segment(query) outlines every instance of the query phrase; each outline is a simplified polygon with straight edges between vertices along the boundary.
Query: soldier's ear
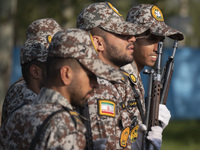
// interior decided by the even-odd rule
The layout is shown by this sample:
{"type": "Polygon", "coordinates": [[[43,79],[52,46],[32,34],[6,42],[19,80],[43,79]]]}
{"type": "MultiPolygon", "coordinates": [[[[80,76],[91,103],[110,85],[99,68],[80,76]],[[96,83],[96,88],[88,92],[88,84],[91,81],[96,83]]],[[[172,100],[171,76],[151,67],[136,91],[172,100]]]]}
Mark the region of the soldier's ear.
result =
{"type": "Polygon", "coordinates": [[[104,39],[102,37],[94,35],[93,37],[93,41],[96,48],[98,52],[101,52],[105,50],[105,46],[104,39]]]}
{"type": "Polygon", "coordinates": [[[69,85],[71,82],[73,75],[73,73],[72,69],[68,66],[63,66],[60,70],[60,77],[64,85],[69,85]]]}
{"type": "Polygon", "coordinates": [[[30,67],[30,73],[32,77],[36,79],[40,79],[41,77],[41,70],[42,72],[41,68],[36,65],[32,64],[30,67]]]}

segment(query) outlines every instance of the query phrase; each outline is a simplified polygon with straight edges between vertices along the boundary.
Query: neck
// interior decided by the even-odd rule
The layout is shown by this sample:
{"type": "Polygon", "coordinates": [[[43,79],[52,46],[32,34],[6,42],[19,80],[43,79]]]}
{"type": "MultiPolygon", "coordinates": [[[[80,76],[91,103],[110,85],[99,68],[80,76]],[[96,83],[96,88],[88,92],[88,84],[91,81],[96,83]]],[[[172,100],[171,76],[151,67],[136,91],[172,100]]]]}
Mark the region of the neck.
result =
{"type": "Polygon", "coordinates": [[[38,84],[37,83],[33,81],[33,82],[30,83],[32,84],[26,84],[27,88],[34,92],[34,93],[39,94],[40,90],[40,88],[38,84]]]}
{"type": "Polygon", "coordinates": [[[138,72],[139,73],[144,69],[144,65],[141,64],[137,62],[136,63],[135,61],[138,72]]]}
{"type": "Polygon", "coordinates": [[[49,83],[46,83],[45,87],[53,90],[60,93],[63,97],[67,99],[69,102],[70,104],[70,97],[68,92],[67,91],[66,86],[59,85],[57,84],[56,86],[55,82],[52,86],[52,84],[48,82],[49,83]]]}

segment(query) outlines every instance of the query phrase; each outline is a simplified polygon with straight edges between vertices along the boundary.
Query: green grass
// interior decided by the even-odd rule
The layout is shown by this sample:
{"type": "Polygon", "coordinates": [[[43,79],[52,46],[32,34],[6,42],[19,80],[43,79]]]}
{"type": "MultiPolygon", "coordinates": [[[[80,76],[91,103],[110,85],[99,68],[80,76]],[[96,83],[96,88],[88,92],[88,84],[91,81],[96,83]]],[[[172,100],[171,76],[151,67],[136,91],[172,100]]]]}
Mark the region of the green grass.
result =
{"type": "Polygon", "coordinates": [[[200,121],[198,120],[192,120],[176,121],[172,120],[166,128],[163,133],[163,137],[162,150],[200,150],[200,121]]]}

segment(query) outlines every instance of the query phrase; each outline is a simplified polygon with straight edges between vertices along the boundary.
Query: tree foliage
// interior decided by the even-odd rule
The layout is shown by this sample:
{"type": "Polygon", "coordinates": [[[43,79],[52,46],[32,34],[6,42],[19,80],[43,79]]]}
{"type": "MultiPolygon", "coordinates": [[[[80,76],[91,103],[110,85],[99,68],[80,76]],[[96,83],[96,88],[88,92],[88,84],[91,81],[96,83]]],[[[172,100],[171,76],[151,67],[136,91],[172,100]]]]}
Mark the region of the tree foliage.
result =
{"type": "MultiPolygon", "coordinates": [[[[16,17],[15,35],[15,39],[16,45],[22,45],[25,39],[25,35],[26,29],[31,22],[35,20],[40,18],[51,17],[55,19],[63,28],[76,27],[76,19],[79,13],[88,5],[95,2],[100,2],[104,0],[58,0],[60,1],[52,0],[36,0],[32,1],[18,0],[17,14],[16,17]]],[[[166,21],[171,17],[178,16],[180,15],[181,3],[184,1],[188,1],[189,13],[192,21],[191,24],[192,31],[193,29],[193,35],[184,35],[187,36],[185,43],[189,46],[194,45],[196,46],[200,44],[200,32],[194,32],[198,30],[199,26],[199,21],[200,21],[199,17],[200,5],[197,0],[178,0],[177,1],[171,0],[106,0],[113,4],[120,12],[125,18],[128,11],[133,5],[137,5],[142,3],[147,4],[154,4],[158,6],[162,11],[166,21]]],[[[188,32],[184,28],[182,32],[188,32]]]]}

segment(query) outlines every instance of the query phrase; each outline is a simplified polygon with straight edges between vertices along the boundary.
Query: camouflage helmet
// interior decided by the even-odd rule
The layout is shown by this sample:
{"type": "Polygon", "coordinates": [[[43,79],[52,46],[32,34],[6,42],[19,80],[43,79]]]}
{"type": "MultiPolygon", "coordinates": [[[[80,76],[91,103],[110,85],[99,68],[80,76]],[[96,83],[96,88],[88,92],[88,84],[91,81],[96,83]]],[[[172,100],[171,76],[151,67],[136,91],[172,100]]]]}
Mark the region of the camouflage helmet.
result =
{"type": "Polygon", "coordinates": [[[49,45],[48,39],[47,37],[39,36],[35,36],[34,38],[30,38],[26,40],[26,41],[21,49],[20,54],[20,61],[21,65],[23,65],[31,61],[36,60],[40,61],[41,62],[46,62],[47,56],[47,48],[49,45]]]}
{"type": "Polygon", "coordinates": [[[39,19],[31,23],[28,27],[26,34],[26,39],[32,38],[36,36],[45,36],[49,35],[51,36],[55,34],[57,32],[61,30],[62,30],[62,29],[58,23],[52,18],[46,18],[42,19],[39,19]]]}
{"type": "Polygon", "coordinates": [[[71,28],[72,29],[67,29],[59,32],[55,34],[50,45],[48,49],[48,57],[65,58],[74,58],[77,60],[90,71],[98,76],[108,80],[119,79],[119,81],[122,77],[119,71],[112,67],[106,64],[99,59],[98,54],[95,48],[93,43],[91,34],[83,30],[79,29],[71,28]]]}
{"type": "Polygon", "coordinates": [[[150,29],[151,34],[154,34],[160,36],[166,36],[175,40],[183,40],[184,38],[183,34],[175,29],[172,28],[165,24],[163,15],[161,11],[157,6],[149,4],[140,4],[142,5],[134,6],[129,10],[129,11],[127,15],[126,21],[136,24],[142,25],[145,27],[149,27],[150,29]]]}
{"type": "Polygon", "coordinates": [[[79,15],[77,19],[77,28],[83,29],[85,30],[89,30],[93,28],[98,27],[102,28],[107,31],[110,32],[117,34],[128,35],[137,35],[142,33],[146,31],[147,29],[148,28],[144,27],[141,25],[132,24],[128,22],[126,22],[122,16],[115,7],[111,6],[113,5],[107,2],[98,2],[100,3],[95,3],[91,4],[84,9],[79,15]]]}

